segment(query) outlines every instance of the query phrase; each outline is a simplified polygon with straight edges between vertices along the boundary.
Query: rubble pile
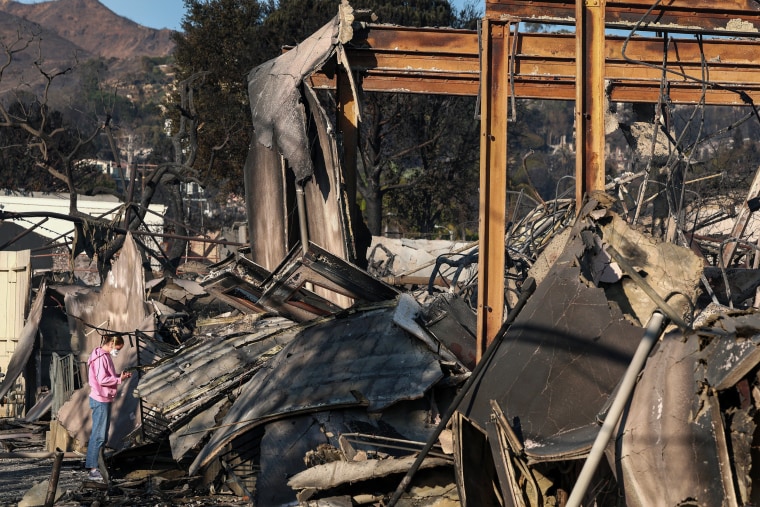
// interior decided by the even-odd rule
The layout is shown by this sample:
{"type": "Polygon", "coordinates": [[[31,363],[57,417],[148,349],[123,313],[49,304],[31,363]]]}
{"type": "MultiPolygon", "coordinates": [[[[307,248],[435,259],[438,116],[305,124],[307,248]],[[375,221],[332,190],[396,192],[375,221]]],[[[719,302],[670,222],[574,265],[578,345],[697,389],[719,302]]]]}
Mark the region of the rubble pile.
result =
{"type": "MultiPolygon", "coordinates": [[[[63,299],[64,305],[39,306],[40,318],[28,320],[25,336],[55,320],[59,311],[68,315],[70,347],[81,341],[91,347],[103,329],[87,323],[132,319],[123,326],[127,352],[117,359],[117,367],[137,372],[116,401],[107,457],[112,479],[109,487],[69,491],[63,500],[82,501],[106,495],[114,501],[139,505],[159,498],[179,504],[205,498],[210,503],[251,501],[257,505],[385,505],[410,469],[415,473],[398,501],[422,505],[496,505],[506,493],[523,505],[549,505],[567,497],[643,335],[647,317],[656,311],[674,318],[647,363],[597,474],[596,487],[587,494],[604,506],[622,494],[629,505],[650,505],[657,500],[702,492],[700,498],[752,498],[752,445],[758,386],[758,321],[753,311],[712,303],[699,307],[705,267],[692,250],[656,240],[628,226],[615,211],[615,201],[589,200],[573,223],[559,227],[539,245],[534,234],[509,243],[526,267],[511,274],[516,294],[533,279],[538,288],[514,314],[481,363],[475,363],[475,311],[454,280],[461,266],[422,262],[429,284],[418,285],[399,275],[395,287],[311,245],[306,252],[299,246],[274,274],[252,263],[244,250],[209,269],[209,274],[194,282],[166,277],[154,284],[135,279],[140,258],[130,240],[112,270],[113,278],[98,290],[41,284],[35,301],[63,299]],[[339,288],[357,303],[341,310],[306,286],[282,294],[283,281],[293,274],[339,288]],[[685,476],[677,489],[657,479],[677,471],[685,476]],[[204,307],[207,316],[196,318],[186,309],[204,307]],[[129,299],[130,312],[108,310],[129,299]],[[657,450],[660,441],[668,441],[667,454],[657,450]]],[[[45,456],[63,443],[68,456],[80,456],[87,435],[86,384],[65,394],[68,400],[52,415],[49,394],[29,414],[33,421],[53,416],[45,456]]],[[[383,248],[400,274],[409,269],[402,250],[410,245],[388,243],[383,248]]],[[[537,226],[548,215],[534,212],[537,226]]],[[[52,394],[64,386],[53,382],[52,394]]]]}
{"type": "Polygon", "coordinates": [[[113,404],[103,469],[106,484],[87,483],[61,494],[59,503],[259,505],[388,506],[719,505],[758,504],[760,489],[754,486],[760,379],[760,323],[756,309],[758,277],[756,247],[744,238],[757,195],[752,189],[727,238],[702,229],[687,232],[642,220],[626,186],[642,175],[611,183],[610,193],[593,192],[581,203],[564,197],[516,207],[505,234],[505,319],[497,335],[481,351],[478,339],[478,306],[478,243],[367,239],[343,184],[336,129],[307,77],[340,57],[350,38],[353,16],[341,15],[293,50],[251,71],[249,83],[255,132],[245,174],[251,244],[197,275],[146,272],[141,248],[127,232],[120,253],[99,286],[63,284],[45,276],[35,278],[34,293],[10,366],[0,382],[0,397],[6,396],[23,374],[30,405],[24,424],[0,432],[5,457],[17,459],[29,438],[41,447],[38,428],[45,426],[43,459],[81,460],[90,430],[85,360],[104,334],[122,335],[126,346],[115,361],[117,371],[132,370],[113,404]],[[286,104],[298,114],[281,114],[286,104]]]}

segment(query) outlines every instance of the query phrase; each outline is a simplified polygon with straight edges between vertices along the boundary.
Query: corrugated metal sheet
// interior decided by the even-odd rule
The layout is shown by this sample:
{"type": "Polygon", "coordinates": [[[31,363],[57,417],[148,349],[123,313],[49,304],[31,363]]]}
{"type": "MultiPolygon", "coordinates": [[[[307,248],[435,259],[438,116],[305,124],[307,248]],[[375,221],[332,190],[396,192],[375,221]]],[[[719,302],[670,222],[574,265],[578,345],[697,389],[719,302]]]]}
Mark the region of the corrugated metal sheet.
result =
{"type": "MultiPolygon", "coordinates": [[[[143,425],[146,439],[157,441],[167,433],[178,430],[180,434],[174,436],[173,441],[184,435],[202,436],[199,429],[189,429],[186,425],[195,426],[194,418],[244,384],[291,340],[301,328],[290,320],[275,317],[256,321],[249,333],[204,339],[155,364],[141,379],[134,395],[141,399],[144,412],[143,425]]],[[[172,445],[175,458],[179,460],[187,450],[181,442],[176,448],[172,445]]],[[[213,427],[213,421],[205,429],[213,427]]]]}
{"type": "Polygon", "coordinates": [[[263,423],[299,414],[349,407],[366,407],[367,412],[379,412],[401,400],[410,400],[422,397],[426,391],[443,377],[438,355],[430,351],[428,347],[395,324],[392,319],[396,309],[396,302],[385,302],[350,313],[326,319],[307,327],[276,356],[266,369],[259,370],[241,390],[240,394],[219,427],[191,466],[191,474],[206,465],[222,451],[224,446],[236,437],[263,423]]]}

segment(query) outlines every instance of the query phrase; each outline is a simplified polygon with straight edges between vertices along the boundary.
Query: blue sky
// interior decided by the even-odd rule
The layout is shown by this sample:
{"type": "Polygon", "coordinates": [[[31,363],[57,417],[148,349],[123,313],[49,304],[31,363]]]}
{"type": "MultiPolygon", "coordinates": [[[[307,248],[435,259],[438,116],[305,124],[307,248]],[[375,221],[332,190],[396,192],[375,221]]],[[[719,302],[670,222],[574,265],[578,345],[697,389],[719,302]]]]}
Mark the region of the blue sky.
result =
{"type": "MultiPolygon", "coordinates": [[[[184,0],[100,0],[102,4],[117,14],[128,18],[142,25],[153,28],[167,28],[175,30],[179,30],[184,11],[184,0]]],[[[452,0],[452,4],[460,9],[466,0],[452,0]]],[[[44,0],[19,0],[25,3],[40,3],[44,0]]],[[[483,6],[484,11],[485,0],[478,0],[483,6]]],[[[336,0],[336,11],[339,2],[336,0]]]]}
{"type": "MultiPolygon", "coordinates": [[[[183,0],[100,0],[101,3],[115,13],[128,18],[142,25],[153,28],[169,28],[175,30],[180,30],[181,19],[184,15],[184,4],[183,0]]],[[[42,3],[49,0],[17,0],[23,3],[42,3]]]]}
{"type": "Polygon", "coordinates": [[[168,28],[174,30],[179,30],[181,22],[185,12],[183,0],[100,0],[102,4],[117,14],[128,18],[142,25],[153,28],[168,28]]]}

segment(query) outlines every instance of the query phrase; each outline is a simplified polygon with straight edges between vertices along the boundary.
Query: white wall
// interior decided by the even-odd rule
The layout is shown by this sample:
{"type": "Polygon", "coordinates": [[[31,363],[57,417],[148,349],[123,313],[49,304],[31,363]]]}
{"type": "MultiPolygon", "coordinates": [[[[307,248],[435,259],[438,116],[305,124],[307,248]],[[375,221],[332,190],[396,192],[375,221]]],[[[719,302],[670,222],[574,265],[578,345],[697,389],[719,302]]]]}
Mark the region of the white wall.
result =
{"type": "MultiPolygon", "coordinates": [[[[69,194],[47,194],[37,193],[33,196],[0,195],[0,210],[8,212],[48,212],[69,215],[69,194]]],[[[112,219],[121,209],[122,204],[114,196],[98,196],[94,197],[78,196],[77,209],[81,212],[96,216],[103,216],[112,219]]],[[[37,233],[48,238],[57,238],[64,235],[72,240],[74,228],[72,222],[60,219],[49,219],[34,231],[37,233]]],[[[155,213],[146,213],[145,220],[152,232],[162,233],[163,229],[163,216],[166,211],[166,206],[160,205],[152,205],[148,208],[155,213]]],[[[27,218],[13,221],[18,225],[27,228],[41,222],[44,218],[27,218]]]]}

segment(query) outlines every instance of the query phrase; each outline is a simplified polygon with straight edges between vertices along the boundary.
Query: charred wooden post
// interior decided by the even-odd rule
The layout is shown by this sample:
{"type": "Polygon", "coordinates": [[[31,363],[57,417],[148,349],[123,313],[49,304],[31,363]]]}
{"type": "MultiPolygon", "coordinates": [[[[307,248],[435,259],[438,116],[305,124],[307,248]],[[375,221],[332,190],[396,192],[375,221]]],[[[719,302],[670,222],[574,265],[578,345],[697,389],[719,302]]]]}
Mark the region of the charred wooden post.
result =
{"type": "Polygon", "coordinates": [[[581,203],[586,193],[604,189],[605,173],[605,92],[604,87],[605,69],[605,0],[595,0],[587,2],[576,2],[576,76],[585,76],[585,79],[577,79],[576,84],[576,181],[576,202],[581,203]]]}
{"type": "Polygon", "coordinates": [[[60,449],[56,449],[51,476],[48,484],[48,488],[45,503],[45,507],[51,507],[54,505],[59,477],[64,454],[60,449]]]}
{"type": "Polygon", "coordinates": [[[504,320],[504,284],[503,277],[506,257],[505,248],[507,168],[507,110],[509,90],[508,84],[510,49],[510,23],[487,19],[483,20],[483,33],[487,35],[483,43],[482,56],[484,64],[481,80],[481,107],[480,218],[479,222],[480,256],[478,267],[479,290],[478,295],[477,345],[476,356],[478,361],[495,338],[504,320]]]}

